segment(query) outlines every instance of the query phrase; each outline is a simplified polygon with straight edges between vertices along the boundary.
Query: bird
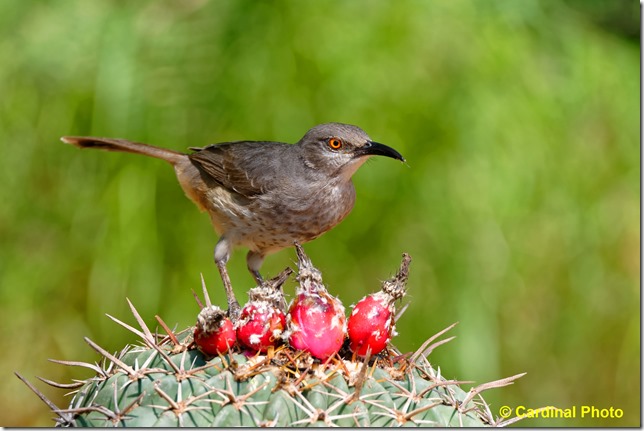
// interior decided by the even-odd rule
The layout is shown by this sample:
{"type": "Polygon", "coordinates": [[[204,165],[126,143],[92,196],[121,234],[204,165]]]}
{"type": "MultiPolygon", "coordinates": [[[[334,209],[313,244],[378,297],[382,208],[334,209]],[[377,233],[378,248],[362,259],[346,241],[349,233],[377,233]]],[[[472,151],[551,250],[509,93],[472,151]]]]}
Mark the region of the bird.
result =
{"type": "Polygon", "coordinates": [[[138,154],[164,160],[173,166],[179,183],[185,193],[202,211],[206,211],[219,238],[214,248],[214,260],[221,276],[227,298],[229,316],[239,316],[240,307],[234,293],[226,266],[233,249],[242,246],[249,250],[246,258],[248,270],[259,285],[264,280],[259,271],[265,257],[282,249],[314,240],[340,223],[351,211],[357,198],[352,179],[353,174],[372,156],[383,156],[405,162],[403,156],[396,150],[386,145],[373,141],[365,131],[354,125],[333,122],[315,125],[296,144],[268,141],[242,141],[226,142],[199,147],[190,147],[190,154],[123,139],[101,137],[65,136],[61,138],[63,142],[81,148],[89,148],[138,154]]]}

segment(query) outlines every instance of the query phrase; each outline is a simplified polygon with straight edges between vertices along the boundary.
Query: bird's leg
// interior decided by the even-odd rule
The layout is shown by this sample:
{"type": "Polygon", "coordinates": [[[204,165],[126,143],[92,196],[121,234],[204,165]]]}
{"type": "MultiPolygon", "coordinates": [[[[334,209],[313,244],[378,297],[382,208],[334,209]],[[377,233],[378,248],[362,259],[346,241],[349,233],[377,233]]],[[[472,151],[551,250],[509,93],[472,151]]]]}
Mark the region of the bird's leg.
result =
{"type": "Polygon", "coordinates": [[[215,248],[214,259],[221,276],[226,294],[228,305],[228,313],[231,320],[235,323],[238,319],[241,309],[233,291],[231,282],[226,268],[226,264],[230,255],[230,249],[228,241],[223,237],[221,237],[215,248]]]}
{"type": "Polygon", "coordinates": [[[249,271],[255,280],[258,286],[262,284],[264,280],[259,271],[265,257],[265,255],[259,252],[254,251],[250,250],[247,255],[247,266],[249,271]]]}
{"type": "Polygon", "coordinates": [[[229,316],[233,322],[236,322],[240,314],[241,310],[240,306],[237,300],[233,291],[229,276],[226,267],[226,263],[221,261],[216,263],[222,279],[226,293],[228,305],[228,312],[229,316]]]}

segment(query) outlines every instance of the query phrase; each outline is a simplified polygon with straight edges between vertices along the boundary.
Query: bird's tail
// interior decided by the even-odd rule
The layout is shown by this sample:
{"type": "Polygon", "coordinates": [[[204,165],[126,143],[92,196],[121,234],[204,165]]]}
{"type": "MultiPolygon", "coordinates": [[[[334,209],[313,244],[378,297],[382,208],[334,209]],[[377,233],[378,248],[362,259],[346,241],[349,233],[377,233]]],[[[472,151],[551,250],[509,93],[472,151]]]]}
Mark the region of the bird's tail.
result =
{"type": "Polygon", "coordinates": [[[186,155],[182,153],[167,149],[121,139],[93,137],[83,137],[68,136],[60,138],[62,142],[76,146],[80,148],[93,148],[111,151],[129,152],[130,153],[139,154],[164,160],[174,165],[184,159],[186,155]]]}

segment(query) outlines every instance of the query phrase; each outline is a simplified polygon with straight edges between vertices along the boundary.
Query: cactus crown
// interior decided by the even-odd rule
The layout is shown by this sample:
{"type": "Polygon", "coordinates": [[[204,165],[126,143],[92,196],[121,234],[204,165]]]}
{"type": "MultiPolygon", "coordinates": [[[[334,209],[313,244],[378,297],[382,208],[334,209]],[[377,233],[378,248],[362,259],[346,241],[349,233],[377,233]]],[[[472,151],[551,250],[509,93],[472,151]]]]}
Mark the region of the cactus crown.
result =
{"type": "Polygon", "coordinates": [[[210,358],[192,347],[191,330],[174,333],[168,329],[167,335],[152,334],[132,305],[133,312],[142,329],[137,329],[115,318],[109,318],[141,337],[142,345],[130,345],[117,354],[111,354],[86,337],[86,342],[103,357],[98,364],[56,361],[64,365],[89,368],[96,374],[89,379],[70,384],[61,384],[45,380],[50,385],[72,391],[73,397],[68,408],[58,408],[30,383],[18,375],[55,412],[58,426],[210,426],[219,427],[242,426],[298,426],[315,425],[338,426],[482,426],[507,424],[494,416],[480,394],[484,390],[511,384],[522,374],[475,387],[466,392],[459,387],[463,382],[443,378],[439,369],[434,369],[426,358],[434,348],[452,339],[436,340],[455,325],[450,326],[429,339],[414,353],[403,355],[394,348],[375,358],[362,360],[335,359],[323,363],[312,359],[310,355],[282,346],[264,355],[259,354],[249,357],[237,352],[210,358]]]}
{"type": "MultiPolygon", "coordinates": [[[[72,391],[73,397],[68,408],[58,408],[22,376],[16,373],[55,413],[57,424],[63,426],[198,426],[221,427],[244,426],[467,426],[506,425],[518,419],[502,420],[494,417],[481,395],[484,390],[511,384],[523,374],[480,385],[464,392],[459,385],[469,382],[444,379],[439,368],[431,367],[428,357],[434,349],[455,337],[440,339],[454,324],[426,340],[414,353],[403,354],[390,344],[376,355],[352,352],[349,338],[330,356],[321,360],[314,357],[315,352],[295,349],[292,337],[289,343],[270,345],[265,351],[255,353],[236,344],[223,344],[225,353],[212,356],[195,347],[195,337],[209,328],[216,332],[227,322],[227,331],[233,331],[231,322],[222,310],[211,304],[204,285],[205,304],[199,314],[196,332],[193,327],[180,332],[173,332],[158,315],[157,320],[165,334],[151,331],[133,305],[127,300],[139,328],[108,315],[113,321],[135,334],[140,340],[139,345],[128,345],[120,353],[112,354],[89,339],[84,339],[102,358],[95,364],[72,361],[54,361],[64,365],[89,368],[94,374],[91,378],[64,385],[41,378],[51,386],[72,391]]],[[[313,265],[297,245],[300,288],[313,295],[327,294],[322,284],[321,274],[313,265]]],[[[391,298],[391,303],[405,293],[410,257],[405,254],[399,271],[392,279],[385,282],[381,293],[391,298]]],[[[263,283],[249,295],[266,294],[281,309],[285,309],[277,292],[291,271],[286,270],[276,277],[263,283]]]]}

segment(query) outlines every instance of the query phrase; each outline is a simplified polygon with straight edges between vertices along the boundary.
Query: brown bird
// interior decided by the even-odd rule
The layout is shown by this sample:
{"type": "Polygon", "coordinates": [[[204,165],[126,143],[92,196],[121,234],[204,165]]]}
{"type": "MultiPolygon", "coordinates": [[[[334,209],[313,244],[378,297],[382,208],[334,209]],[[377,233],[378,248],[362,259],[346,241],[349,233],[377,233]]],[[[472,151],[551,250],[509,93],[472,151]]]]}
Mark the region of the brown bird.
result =
{"type": "Polygon", "coordinates": [[[248,247],[247,267],[259,285],[263,280],[259,270],[266,255],[298,243],[311,241],[335,226],[349,214],[355,202],[355,191],[351,178],[358,168],[371,156],[379,155],[405,161],[399,152],[385,145],[372,141],[364,131],[356,126],[338,123],[328,123],[316,126],[309,130],[300,141],[293,145],[279,142],[249,141],[228,142],[190,149],[195,151],[189,154],[120,139],[92,137],[63,137],[61,141],[82,148],[92,148],[133,153],[162,159],[173,165],[179,182],[185,193],[203,211],[208,211],[215,230],[220,237],[215,247],[214,258],[222,278],[228,301],[229,313],[234,319],[240,310],[226,268],[232,250],[237,246],[248,247]]]}

